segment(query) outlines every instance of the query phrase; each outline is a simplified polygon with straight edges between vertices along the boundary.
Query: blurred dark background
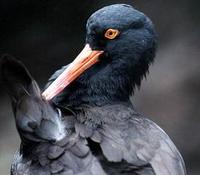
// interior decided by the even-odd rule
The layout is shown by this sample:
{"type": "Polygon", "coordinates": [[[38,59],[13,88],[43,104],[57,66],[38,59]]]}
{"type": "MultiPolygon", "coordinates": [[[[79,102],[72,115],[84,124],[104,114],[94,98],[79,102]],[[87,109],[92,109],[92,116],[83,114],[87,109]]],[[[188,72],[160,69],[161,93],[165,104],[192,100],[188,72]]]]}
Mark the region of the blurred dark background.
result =
{"type": "MultiPolygon", "coordinates": [[[[200,56],[200,13],[199,9],[200,5],[200,0],[131,0],[98,0],[100,1],[89,0],[79,1],[71,0],[0,0],[0,54],[5,53],[11,54],[21,59],[27,66],[30,71],[38,82],[42,88],[49,77],[57,68],[70,62],[83,47],[85,38],[85,24],[87,19],[91,13],[104,6],[115,3],[127,3],[132,5],[146,14],[151,18],[155,25],[159,36],[159,46],[157,55],[154,65],[150,67],[150,73],[146,80],[143,81],[142,86],[133,99],[133,103],[140,112],[148,116],[165,130],[175,143],[182,154],[186,163],[188,174],[193,175],[200,175],[200,56]]],[[[14,153],[19,146],[19,138],[16,131],[10,104],[8,97],[0,86],[0,175],[4,175],[9,174],[10,165],[14,153]]]]}

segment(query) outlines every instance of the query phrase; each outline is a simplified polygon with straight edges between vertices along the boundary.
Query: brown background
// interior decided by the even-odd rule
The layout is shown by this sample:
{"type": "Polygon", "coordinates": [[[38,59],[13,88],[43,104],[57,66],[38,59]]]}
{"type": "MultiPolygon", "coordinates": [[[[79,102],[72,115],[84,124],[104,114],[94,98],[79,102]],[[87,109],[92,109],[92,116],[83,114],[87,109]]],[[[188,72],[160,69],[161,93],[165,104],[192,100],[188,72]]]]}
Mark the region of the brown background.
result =
{"type": "MultiPolygon", "coordinates": [[[[85,22],[91,13],[103,6],[115,3],[127,3],[131,4],[148,15],[153,21],[159,34],[159,47],[156,59],[154,64],[150,69],[150,74],[145,82],[143,81],[141,89],[136,94],[133,100],[136,107],[140,112],[148,116],[165,130],[175,143],[184,157],[189,175],[200,175],[200,57],[199,59],[200,51],[200,12],[199,10],[200,4],[198,0],[141,0],[130,1],[126,0],[122,1],[118,0],[102,0],[98,1],[90,0],[79,1],[71,0],[42,0],[38,1],[34,0],[0,0],[0,54],[5,53],[9,53],[21,59],[27,66],[42,88],[51,73],[62,65],[69,63],[81,49],[84,44],[85,22]]],[[[19,138],[16,131],[9,99],[0,86],[0,175],[4,175],[8,174],[13,154],[19,146],[19,138]]]]}

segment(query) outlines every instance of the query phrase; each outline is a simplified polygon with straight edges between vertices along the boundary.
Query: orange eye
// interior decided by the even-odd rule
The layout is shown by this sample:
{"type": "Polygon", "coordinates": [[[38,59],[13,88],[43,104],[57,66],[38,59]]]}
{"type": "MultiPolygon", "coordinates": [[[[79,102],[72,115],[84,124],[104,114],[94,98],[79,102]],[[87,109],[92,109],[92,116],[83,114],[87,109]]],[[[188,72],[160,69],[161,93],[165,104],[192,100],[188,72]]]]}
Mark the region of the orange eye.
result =
{"type": "Polygon", "coordinates": [[[104,35],[106,38],[111,40],[117,38],[115,37],[119,35],[119,30],[115,29],[108,29],[105,33],[104,35]]]}

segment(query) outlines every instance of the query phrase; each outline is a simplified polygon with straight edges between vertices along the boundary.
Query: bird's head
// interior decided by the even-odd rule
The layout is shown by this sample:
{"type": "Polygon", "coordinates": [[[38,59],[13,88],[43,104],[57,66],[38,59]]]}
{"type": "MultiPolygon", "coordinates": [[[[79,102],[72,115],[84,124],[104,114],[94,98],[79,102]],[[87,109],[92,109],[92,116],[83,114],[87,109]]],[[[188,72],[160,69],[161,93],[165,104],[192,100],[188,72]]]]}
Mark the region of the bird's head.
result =
{"type": "MultiPolygon", "coordinates": [[[[132,7],[133,6],[122,4],[113,5],[107,6],[97,11],[91,15],[87,22],[86,28],[87,30],[86,41],[90,46],[92,50],[101,50],[104,52],[103,56],[110,60],[107,61],[115,61],[125,60],[133,65],[140,61],[142,55],[151,50],[153,55],[147,55],[150,57],[154,57],[155,52],[156,40],[156,33],[153,25],[150,19],[145,15],[132,7]]],[[[142,58],[145,59],[150,63],[154,58],[142,58]]]]}
{"type": "Polygon", "coordinates": [[[132,92],[135,86],[140,86],[141,80],[146,74],[150,65],[153,61],[155,54],[157,42],[157,36],[153,25],[150,19],[145,15],[132,7],[132,6],[124,4],[117,4],[113,5],[107,6],[97,11],[89,17],[86,27],[86,45],[81,53],[71,64],[67,69],[43,94],[47,99],[51,99],[61,91],[69,84],[73,81],[78,82],[84,86],[89,86],[85,89],[90,89],[90,96],[95,95],[100,97],[104,96],[123,99],[127,99],[132,92]]]}
{"type": "Polygon", "coordinates": [[[146,73],[148,69],[150,63],[152,63],[155,54],[157,39],[155,30],[153,25],[150,19],[145,15],[132,7],[132,6],[124,4],[118,4],[105,7],[97,11],[88,19],[87,24],[87,30],[86,41],[90,46],[92,50],[102,50],[103,54],[99,60],[103,62],[103,61],[108,63],[113,71],[118,71],[120,76],[128,76],[133,85],[139,85],[142,78],[146,73]],[[120,72],[128,74],[120,74],[120,72]]]}

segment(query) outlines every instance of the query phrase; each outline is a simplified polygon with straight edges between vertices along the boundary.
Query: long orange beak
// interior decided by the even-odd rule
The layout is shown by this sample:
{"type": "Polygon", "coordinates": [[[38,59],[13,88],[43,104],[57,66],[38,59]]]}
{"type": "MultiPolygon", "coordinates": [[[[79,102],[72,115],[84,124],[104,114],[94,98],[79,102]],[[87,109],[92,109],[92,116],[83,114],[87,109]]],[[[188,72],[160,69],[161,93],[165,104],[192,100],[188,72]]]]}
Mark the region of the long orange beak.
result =
{"type": "Polygon", "coordinates": [[[81,52],[75,59],[66,69],[42,94],[42,95],[46,100],[50,100],[57,95],[62,91],[63,91],[65,87],[66,87],[80,75],[86,70],[99,61],[99,57],[103,52],[104,51],[92,50],[89,45],[90,44],[86,44],[84,48],[81,52]]]}

